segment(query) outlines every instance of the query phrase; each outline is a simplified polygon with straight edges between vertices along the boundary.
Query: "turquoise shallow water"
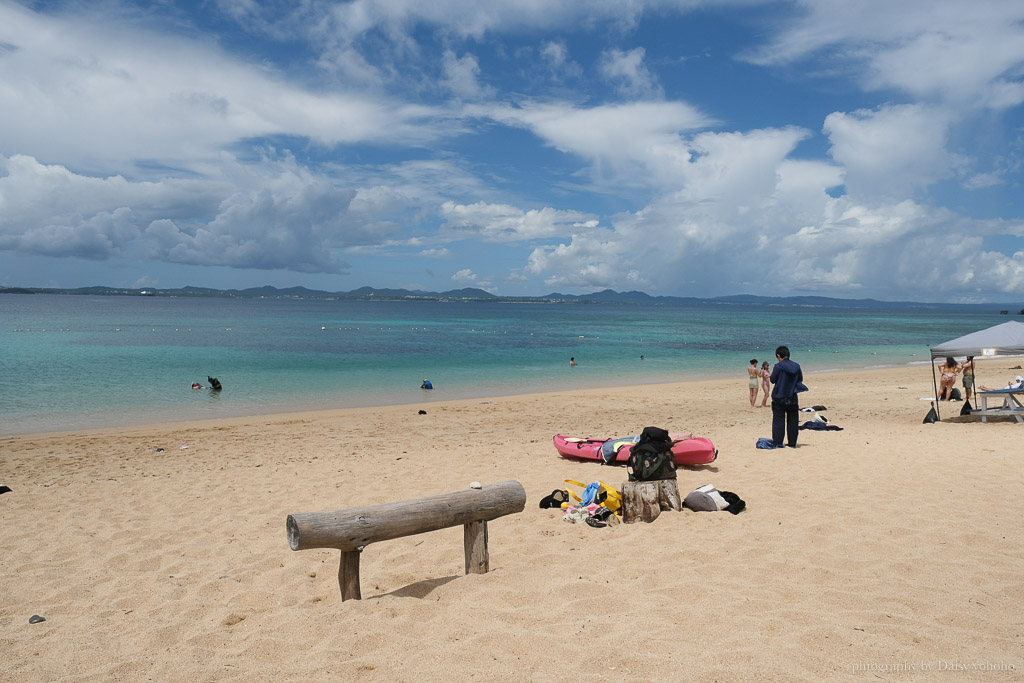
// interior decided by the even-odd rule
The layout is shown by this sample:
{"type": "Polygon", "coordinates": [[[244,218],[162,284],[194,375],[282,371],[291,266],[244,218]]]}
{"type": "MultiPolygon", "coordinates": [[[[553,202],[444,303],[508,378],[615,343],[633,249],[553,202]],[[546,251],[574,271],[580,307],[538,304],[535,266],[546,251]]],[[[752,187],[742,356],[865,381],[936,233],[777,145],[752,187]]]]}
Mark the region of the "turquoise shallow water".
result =
{"type": "Polygon", "coordinates": [[[409,403],[588,387],[677,381],[701,377],[734,376],[744,384],[749,358],[773,358],[774,346],[785,342],[807,372],[927,362],[929,346],[1008,319],[993,312],[935,308],[887,310],[708,304],[685,306],[335,301],[39,295],[0,295],[0,434],[9,435],[318,409],[409,403]],[[207,375],[217,376],[225,386],[224,392],[191,391],[191,381],[206,382],[207,375]],[[436,387],[431,393],[418,388],[425,377],[436,387]],[[569,368],[570,355],[580,364],[569,368]]]}

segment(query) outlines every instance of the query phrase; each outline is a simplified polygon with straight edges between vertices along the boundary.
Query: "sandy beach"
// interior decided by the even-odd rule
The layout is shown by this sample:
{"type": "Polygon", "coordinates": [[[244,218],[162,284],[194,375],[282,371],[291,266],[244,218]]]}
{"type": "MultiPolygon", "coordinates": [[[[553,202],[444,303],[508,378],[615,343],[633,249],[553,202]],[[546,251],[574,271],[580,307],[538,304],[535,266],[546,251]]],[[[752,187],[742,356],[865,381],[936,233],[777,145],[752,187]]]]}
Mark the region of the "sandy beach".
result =
{"type": "MultiPolygon", "coordinates": [[[[250,418],[8,438],[0,441],[0,482],[13,490],[0,496],[4,546],[0,559],[1,680],[354,680],[358,681],[513,680],[789,681],[930,679],[966,681],[1024,680],[1024,531],[1019,506],[1024,497],[1024,426],[1003,418],[986,424],[963,418],[922,425],[933,383],[927,365],[895,369],[807,375],[802,405],[824,405],[837,431],[801,431],[798,449],[756,450],[756,438],[770,436],[771,409],[749,407],[745,375],[719,380],[250,418]],[[665,512],[653,523],[596,528],[563,522],[558,511],[538,508],[538,501],[567,479],[621,483],[626,471],[557,457],[552,435],[613,436],[635,434],[648,424],[711,438],[721,453],[714,465],[678,471],[682,494],[708,482],[747,501],[745,512],[665,512]],[[285,532],[287,514],[404,500],[512,479],[521,482],[528,496],[524,512],[489,522],[490,573],[464,576],[461,527],[369,545],[361,556],[362,600],[340,602],[337,550],[290,551],[285,532]]],[[[995,359],[979,365],[982,383],[1006,383],[1020,359],[995,359]]],[[[956,402],[942,416],[960,414],[956,402]]]]}

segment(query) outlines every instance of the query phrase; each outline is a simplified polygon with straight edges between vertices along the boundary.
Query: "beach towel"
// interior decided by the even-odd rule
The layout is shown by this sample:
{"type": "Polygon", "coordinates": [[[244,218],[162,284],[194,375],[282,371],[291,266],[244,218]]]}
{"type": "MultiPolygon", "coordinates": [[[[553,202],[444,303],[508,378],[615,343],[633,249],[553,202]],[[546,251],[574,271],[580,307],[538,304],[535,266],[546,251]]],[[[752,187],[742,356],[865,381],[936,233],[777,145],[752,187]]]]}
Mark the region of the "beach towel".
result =
{"type": "Polygon", "coordinates": [[[807,430],[805,429],[820,431],[842,431],[842,428],[837,426],[819,421],[806,421],[797,429],[802,430],[807,430]]]}

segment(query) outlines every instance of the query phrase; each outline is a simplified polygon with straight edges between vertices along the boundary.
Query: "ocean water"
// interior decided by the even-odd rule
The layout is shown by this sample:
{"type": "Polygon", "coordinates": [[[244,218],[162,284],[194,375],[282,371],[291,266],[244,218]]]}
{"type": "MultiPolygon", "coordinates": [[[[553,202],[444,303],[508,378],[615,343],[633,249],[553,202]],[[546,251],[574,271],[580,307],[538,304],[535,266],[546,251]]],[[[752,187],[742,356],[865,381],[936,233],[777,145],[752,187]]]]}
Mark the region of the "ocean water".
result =
{"type": "Polygon", "coordinates": [[[707,304],[693,306],[447,302],[337,301],[6,294],[0,298],[0,436],[319,409],[411,403],[523,393],[730,376],[745,386],[749,358],[774,360],[774,347],[785,343],[806,372],[927,362],[929,346],[1008,319],[995,312],[919,308],[895,310],[707,304]],[[193,380],[207,384],[208,375],[221,379],[223,392],[190,390],[193,380]],[[424,378],[432,381],[434,391],[419,389],[424,378]]]}

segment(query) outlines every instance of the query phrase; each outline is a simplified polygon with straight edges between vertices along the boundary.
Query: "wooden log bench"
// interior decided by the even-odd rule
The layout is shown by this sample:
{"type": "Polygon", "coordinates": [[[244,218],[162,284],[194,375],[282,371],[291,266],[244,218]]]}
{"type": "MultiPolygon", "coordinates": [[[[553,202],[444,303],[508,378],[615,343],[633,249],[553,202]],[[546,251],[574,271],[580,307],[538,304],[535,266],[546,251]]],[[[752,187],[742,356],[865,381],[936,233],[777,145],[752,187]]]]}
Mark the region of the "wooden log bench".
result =
{"type": "Polygon", "coordinates": [[[487,521],[525,510],[526,492],[518,481],[512,480],[413,500],[321,512],[289,514],[286,523],[288,541],[292,551],[322,548],[332,548],[342,551],[338,577],[343,601],[351,599],[361,599],[359,580],[359,557],[364,547],[374,542],[388,540],[464,524],[465,573],[484,574],[489,570],[487,521]]]}

